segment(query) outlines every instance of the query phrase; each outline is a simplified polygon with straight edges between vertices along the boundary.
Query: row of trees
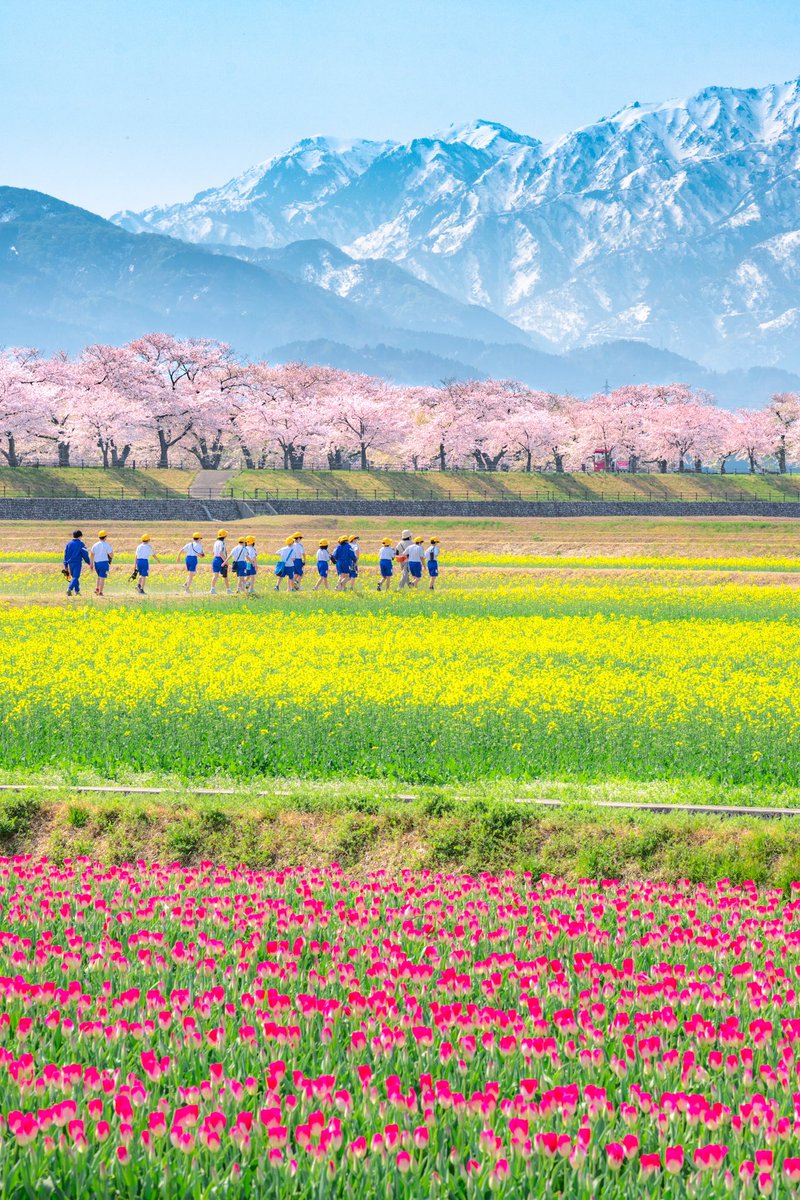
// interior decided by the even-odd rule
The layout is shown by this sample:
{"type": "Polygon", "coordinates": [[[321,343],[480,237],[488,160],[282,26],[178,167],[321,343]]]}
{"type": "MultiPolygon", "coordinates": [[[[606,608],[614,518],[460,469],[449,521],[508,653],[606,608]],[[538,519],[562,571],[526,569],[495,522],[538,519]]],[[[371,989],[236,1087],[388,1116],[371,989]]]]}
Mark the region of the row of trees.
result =
{"type": "Polygon", "coordinates": [[[312,456],[325,457],[330,467],[379,464],[446,468],[575,470],[600,456],[607,468],[700,470],[706,463],[724,471],[734,459],[746,459],[752,469],[786,470],[787,463],[800,455],[800,394],[778,394],[763,411],[717,409],[711,397],[682,385],[621,387],[584,400],[535,390],[510,380],[444,382],[440,387],[399,387],[373,377],[299,363],[280,365],[239,362],[227,346],[204,340],[179,340],[165,334],[150,334],[121,347],[92,345],[74,359],[61,354],[47,358],[30,349],[12,349],[0,355],[0,460],[12,467],[44,454],[66,467],[78,457],[117,467],[147,456],[163,467],[188,459],[212,470],[239,455],[249,467],[281,465],[288,470],[302,468],[312,456]]]}

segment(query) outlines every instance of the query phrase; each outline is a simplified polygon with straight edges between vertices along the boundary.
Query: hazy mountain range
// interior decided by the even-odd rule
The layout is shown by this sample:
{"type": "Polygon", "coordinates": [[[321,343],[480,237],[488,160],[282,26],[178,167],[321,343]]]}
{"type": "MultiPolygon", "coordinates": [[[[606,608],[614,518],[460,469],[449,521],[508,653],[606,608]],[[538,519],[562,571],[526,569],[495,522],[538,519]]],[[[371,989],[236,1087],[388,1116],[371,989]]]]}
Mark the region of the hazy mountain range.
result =
{"type": "MultiPolygon", "coordinates": [[[[639,338],[720,369],[763,363],[798,369],[800,320],[800,81],[759,89],[708,88],[687,101],[633,106],[548,144],[486,120],[403,144],[311,138],[217,189],[206,190],[189,202],[115,217],[125,228],[159,230],[192,242],[275,248],[297,239],[325,238],[356,258],[386,258],[453,297],[487,307],[527,331],[539,347],[557,351],[619,338],[639,338]]],[[[346,295],[347,279],[332,285],[346,295]]]]}
{"type": "Polygon", "coordinates": [[[110,222],[39,193],[0,188],[0,339],[76,347],[87,340],[127,338],[152,327],[221,338],[248,355],[305,357],[389,375],[401,382],[434,382],[451,375],[511,374],[537,386],[585,392],[624,381],[680,379],[715,389],[724,403],[764,401],[771,390],[800,386],[800,205],[800,82],[759,89],[709,88],[687,101],[633,106],[548,144],[486,120],[404,144],[312,138],[183,204],[119,213],[110,222]]]}

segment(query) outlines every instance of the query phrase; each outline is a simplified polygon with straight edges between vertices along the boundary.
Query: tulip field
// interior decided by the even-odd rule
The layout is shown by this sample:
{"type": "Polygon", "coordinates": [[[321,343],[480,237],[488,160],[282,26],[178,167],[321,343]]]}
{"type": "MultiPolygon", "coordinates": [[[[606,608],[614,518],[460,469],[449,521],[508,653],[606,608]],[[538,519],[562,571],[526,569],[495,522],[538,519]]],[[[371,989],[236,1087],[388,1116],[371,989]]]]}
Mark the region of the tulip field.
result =
{"type": "Polygon", "coordinates": [[[546,877],[381,872],[356,880],[337,868],[264,872],[211,865],[106,867],[83,858],[58,868],[23,857],[2,860],[4,975],[0,981],[0,1133],[6,1195],[208,1197],[221,1195],[399,1197],[718,1195],[795,1195],[800,1184],[797,1004],[800,894],[744,886],[560,881],[546,877]]]}

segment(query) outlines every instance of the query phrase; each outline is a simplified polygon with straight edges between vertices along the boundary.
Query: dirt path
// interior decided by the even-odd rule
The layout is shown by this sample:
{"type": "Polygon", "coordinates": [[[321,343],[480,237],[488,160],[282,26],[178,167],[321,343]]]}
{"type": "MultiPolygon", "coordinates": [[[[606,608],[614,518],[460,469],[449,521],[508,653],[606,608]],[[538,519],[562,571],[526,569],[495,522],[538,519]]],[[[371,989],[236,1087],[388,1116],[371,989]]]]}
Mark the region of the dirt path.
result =
{"type": "Polygon", "coordinates": [[[220,470],[199,470],[189,489],[190,498],[201,500],[209,500],[220,499],[228,486],[230,481],[238,472],[234,469],[220,470]]]}

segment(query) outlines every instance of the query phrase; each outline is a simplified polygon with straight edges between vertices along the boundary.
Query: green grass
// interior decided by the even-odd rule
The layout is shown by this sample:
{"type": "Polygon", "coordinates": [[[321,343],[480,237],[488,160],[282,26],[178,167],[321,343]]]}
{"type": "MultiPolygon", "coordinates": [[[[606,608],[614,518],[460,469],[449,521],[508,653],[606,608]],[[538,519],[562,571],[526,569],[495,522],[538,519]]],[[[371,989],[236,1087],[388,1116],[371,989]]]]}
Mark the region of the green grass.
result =
{"type": "Polygon", "coordinates": [[[191,469],[184,470],[174,469],[160,470],[80,468],[24,467],[16,468],[0,467],[0,497],[68,497],[72,496],[110,498],[185,498],[196,472],[191,469]]]}
{"type": "Polygon", "coordinates": [[[763,475],[650,474],[552,473],[446,471],[407,472],[389,471],[293,471],[267,470],[241,472],[230,481],[231,493],[238,497],[268,497],[310,499],[493,500],[649,500],[800,500],[800,479],[793,476],[763,475]]]}
{"type": "Polygon", "coordinates": [[[424,869],[472,872],[514,870],[579,878],[682,878],[709,883],[720,878],[784,887],[800,876],[800,820],[727,819],[689,814],[650,815],[609,813],[587,804],[570,804],[559,810],[543,811],[498,799],[497,794],[419,788],[413,799],[403,800],[387,789],[363,780],[337,785],[308,785],[295,780],[271,796],[199,797],[177,790],[163,797],[80,795],[34,791],[21,795],[0,794],[0,853],[46,855],[56,863],[81,855],[113,864],[138,860],[194,862],[209,860],[273,869],[336,863],[356,874],[375,870],[424,869]]]}

